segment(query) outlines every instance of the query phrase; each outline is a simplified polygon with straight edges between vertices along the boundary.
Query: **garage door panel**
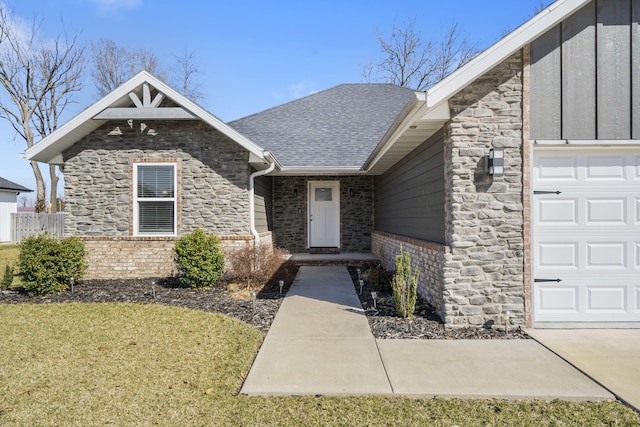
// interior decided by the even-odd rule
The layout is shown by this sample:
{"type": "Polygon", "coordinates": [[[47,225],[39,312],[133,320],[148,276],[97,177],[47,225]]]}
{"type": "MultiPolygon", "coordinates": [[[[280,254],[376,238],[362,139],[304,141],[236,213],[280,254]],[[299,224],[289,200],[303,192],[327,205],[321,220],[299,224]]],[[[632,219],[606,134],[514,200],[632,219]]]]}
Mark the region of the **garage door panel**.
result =
{"type": "Polygon", "coordinates": [[[578,242],[569,243],[571,242],[556,243],[552,242],[545,242],[539,244],[536,258],[538,263],[537,265],[539,269],[574,269],[574,270],[578,268],[578,242]]]}
{"type": "Polygon", "coordinates": [[[578,225],[578,200],[574,198],[572,199],[549,199],[539,198],[536,202],[538,205],[538,222],[541,226],[548,225],[560,225],[574,226],[578,225]]]}
{"type": "Polygon", "coordinates": [[[591,286],[587,288],[587,312],[612,313],[622,314],[626,312],[627,296],[626,294],[627,288],[623,286],[599,287],[601,286],[591,286]]]}
{"type": "Polygon", "coordinates": [[[580,149],[560,150],[543,147],[534,152],[533,191],[533,256],[534,321],[539,322],[583,322],[640,321],[640,147],[606,148],[585,147],[580,149]]]}
{"type": "Polygon", "coordinates": [[[548,155],[545,153],[536,157],[535,162],[536,181],[543,183],[546,182],[550,182],[554,183],[560,181],[568,182],[577,181],[576,169],[577,163],[577,159],[570,154],[562,155],[548,155]]]}
{"type": "Polygon", "coordinates": [[[588,182],[604,180],[609,181],[621,181],[625,179],[625,173],[626,169],[624,156],[620,155],[610,155],[594,154],[585,156],[586,172],[585,181],[588,182]]]}
{"type": "Polygon", "coordinates": [[[586,225],[599,225],[603,224],[612,225],[626,225],[627,219],[626,198],[618,198],[606,199],[593,197],[588,197],[584,200],[586,201],[586,225]]]}
{"type": "Polygon", "coordinates": [[[537,287],[537,299],[539,311],[550,314],[557,314],[561,313],[568,314],[578,314],[578,296],[579,290],[577,286],[541,285],[537,287]]]}
{"type": "Polygon", "coordinates": [[[623,270],[627,268],[627,247],[626,242],[586,242],[586,269],[600,269],[604,268],[609,269],[619,269],[623,270]]]}

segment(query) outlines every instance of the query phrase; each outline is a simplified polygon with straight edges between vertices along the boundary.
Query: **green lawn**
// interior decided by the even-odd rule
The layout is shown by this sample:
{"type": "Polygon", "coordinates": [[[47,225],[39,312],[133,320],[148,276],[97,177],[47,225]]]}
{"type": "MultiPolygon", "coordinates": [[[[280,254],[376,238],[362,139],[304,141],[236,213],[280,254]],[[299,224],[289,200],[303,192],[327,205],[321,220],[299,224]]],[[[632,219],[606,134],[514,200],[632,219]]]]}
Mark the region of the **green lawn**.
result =
{"type": "MultiPolygon", "coordinates": [[[[13,244],[4,243],[0,243],[0,281],[4,276],[6,264],[16,265],[19,253],[19,245],[13,244]]],[[[13,286],[17,286],[21,284],[20,276],[15,276],[14,279],[13,286]]],[[[18,272],[15,270],[14,274],[18,272]]]]}
{"type": "Polygon", "coordinates": [[[0,365],[0,425],[17,426],[155,425],[172,426],[180,425],[291,426],[314,425],[403,426],[411,425],[450,426],[638,426],[640,417],[628,408],[614,402],[588,403],[554,402],[513,402],[493,400],[415,399],[396,397],[249,397],[236,394],[263,338],[259,332],[247,325],[225,316],[180,308],[154,305],[104,304],[0,305],[0,346],[2,357],[0,365]]]}

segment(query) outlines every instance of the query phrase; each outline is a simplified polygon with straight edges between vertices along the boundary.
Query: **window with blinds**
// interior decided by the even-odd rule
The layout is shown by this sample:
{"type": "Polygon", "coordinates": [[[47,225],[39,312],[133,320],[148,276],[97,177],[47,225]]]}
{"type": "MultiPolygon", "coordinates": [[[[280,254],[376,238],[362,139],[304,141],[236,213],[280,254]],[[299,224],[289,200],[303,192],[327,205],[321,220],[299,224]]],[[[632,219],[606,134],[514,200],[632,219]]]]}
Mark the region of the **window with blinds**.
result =
{"type": "Polygon", "coordinates": [[[135,215],[135,234],[140,235],[176,235],[176,164],[170,163],[135,163],[134,167],[135,183],[135,199],[134,203],[135,215]]]}

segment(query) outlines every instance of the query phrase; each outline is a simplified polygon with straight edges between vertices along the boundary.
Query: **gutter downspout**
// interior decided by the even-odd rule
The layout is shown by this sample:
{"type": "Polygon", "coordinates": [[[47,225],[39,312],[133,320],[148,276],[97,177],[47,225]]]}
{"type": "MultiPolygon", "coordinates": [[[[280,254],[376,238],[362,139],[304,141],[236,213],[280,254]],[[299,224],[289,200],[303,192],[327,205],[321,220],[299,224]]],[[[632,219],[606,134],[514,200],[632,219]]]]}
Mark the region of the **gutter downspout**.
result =
{"type": "Polygon", "coordinates": [[[264,157],[269,163],[269,167],[264,170],[255,172],[250,175],[249,190],[249,198],[250,220],[250,231],[254,238],[255,248],[259,248],[260,244],[260,235],[256,228],[255,223],[255,178],[261,176],[265,175],[271,172],[275,169],[276,163],[275,161],[269,152],[265,152],[264,157]]]}

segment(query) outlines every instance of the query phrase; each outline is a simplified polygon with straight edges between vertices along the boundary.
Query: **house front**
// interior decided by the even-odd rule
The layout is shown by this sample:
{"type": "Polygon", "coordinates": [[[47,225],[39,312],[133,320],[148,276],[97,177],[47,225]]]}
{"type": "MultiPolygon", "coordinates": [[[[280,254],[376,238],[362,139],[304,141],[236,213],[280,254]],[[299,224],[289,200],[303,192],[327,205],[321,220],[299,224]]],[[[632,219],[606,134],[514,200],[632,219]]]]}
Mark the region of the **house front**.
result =
{"type": "Polygon", "coordinates": [[[640,71],[640,5],[631,0],[559,0],[425,93],[385,84],[343,85],[225,124],[148,73],[140,73],[26,152],[29,159],[65,165],[66,233],[84,238],[90,258],[89,277],[155,277],[173,274],[171,261],[174,239],[199,227],[218,235],[228,248],[267,244],[297,251],[373,252],[390,269],[401,246],[408,250],[421,274],[419,290],[449,326],[503,325],[506,314],[514,324],[542,327],[575,326],[638,327],[640,319],[640,71]]]}

